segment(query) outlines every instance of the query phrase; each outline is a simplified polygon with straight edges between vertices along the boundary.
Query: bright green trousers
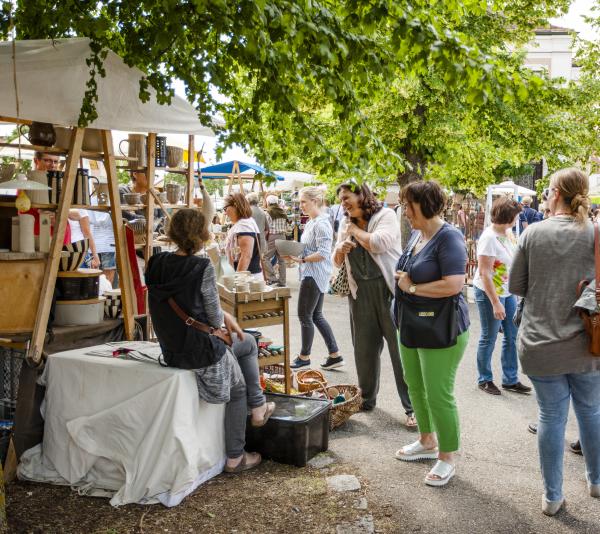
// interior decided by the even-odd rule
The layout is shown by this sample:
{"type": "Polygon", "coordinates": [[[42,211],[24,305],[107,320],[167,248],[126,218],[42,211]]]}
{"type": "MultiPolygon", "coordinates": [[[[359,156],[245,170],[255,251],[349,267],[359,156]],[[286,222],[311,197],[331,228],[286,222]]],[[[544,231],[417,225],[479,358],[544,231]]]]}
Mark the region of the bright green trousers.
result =
{"type": "Polygon", "coordinates": [[[457,369],[465,351],[470,333],[467,331],[458,336],[456,345],[442,349],[414,349],[405,347],[400,342],[400,351],[404,374],[420,433],[429,433],[436,432],[440,452],[453,452],[458,450],[460,445],[460,431],[459,418],[454,393],[454,386],[457,369]]]}

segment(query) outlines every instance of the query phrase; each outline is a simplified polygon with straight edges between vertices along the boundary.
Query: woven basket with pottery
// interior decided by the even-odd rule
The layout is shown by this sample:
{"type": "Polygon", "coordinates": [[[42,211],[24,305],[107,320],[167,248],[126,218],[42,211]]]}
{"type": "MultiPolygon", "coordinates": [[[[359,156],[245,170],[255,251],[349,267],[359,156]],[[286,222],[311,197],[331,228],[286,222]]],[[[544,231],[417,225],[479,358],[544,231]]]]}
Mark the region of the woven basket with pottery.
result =
{"type": "Polygon", "coordinates": [[[346,398],[346,401],[330,405],[329,421],[330,431],[346,423],[351,416],[359,412],[362,401],[362,394],[361,389],[357,386],[349,384],[339,384],[341,385],[329,386],[326,388],[329,399],[342,395],[346,398]]]}

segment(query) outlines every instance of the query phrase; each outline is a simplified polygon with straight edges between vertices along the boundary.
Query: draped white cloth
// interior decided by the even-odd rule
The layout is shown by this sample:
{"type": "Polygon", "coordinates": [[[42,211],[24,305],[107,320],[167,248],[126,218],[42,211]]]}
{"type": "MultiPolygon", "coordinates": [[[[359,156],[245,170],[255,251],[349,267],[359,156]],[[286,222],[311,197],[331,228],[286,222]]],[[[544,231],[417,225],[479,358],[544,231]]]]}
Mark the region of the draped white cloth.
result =
{"type": "Polygon", "coordinates": [[[47,386],[43,410],[45,424],[43,443],[25,452],[18,469],[20,479],[71,485],[83,494],[98,496],[111,496],[111,505],[117,506],[129,503],[162,503],[167,506],[175,506],[199,485],[222,471],[225,460],[224,425],[224,405],[207,404],[199,399],[194,372],[161,367],[157,364],[84,354],[101,346],[50,355],[41,379],[47,386]]]}

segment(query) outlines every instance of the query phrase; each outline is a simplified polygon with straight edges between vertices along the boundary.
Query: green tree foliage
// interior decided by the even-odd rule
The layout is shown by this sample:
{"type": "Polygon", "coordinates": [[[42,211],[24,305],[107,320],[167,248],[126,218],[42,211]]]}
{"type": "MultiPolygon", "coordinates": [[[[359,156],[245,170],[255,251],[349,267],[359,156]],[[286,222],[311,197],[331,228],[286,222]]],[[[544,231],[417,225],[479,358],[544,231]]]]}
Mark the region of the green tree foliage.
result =
{"type": "MultiPolygon", "coordinates": [[[[365,109],[394,83],[399,74],[420,80],[434,74],[450,91],[457,90],[471,103],[483,103],[500,93],[508,98],[521,98],[531,90],[528,78],[513,75],[491,44],[480,41],[480,32],[498,38],[497,26],[507,28],[516,25],[515,36],[526,25],[516,22],[526,14],[530,26],[548,14],[548,2],[517,0],[509,5],[522,7],[522,14],[497,0],[447,0],[441,3],[422,0],[239,0],[233,3],[222,0],[126,0],[101,2],[94,0],[17,0],[14,13],[5,1],[0,20],[0,37],[8,38],[13,23],[19,38],[58,38],[68,36],[86,36],[92,39],[92,51],[89,62],[91,74],[81,115],[82,125],[94,119],[95,79],[103,74],[102,63],[107,48],[111,48],[129,64],[147,73],[140,87],[140,98],[148,99],[150,86],[156,90],[158,102],[168,102],[173,94],[172,79],[183,80],[189,100],[197,107],[201,119],[207,121],[214,113],[224,113],[229,131],[223,135],[224,144],[238,142],[281,160],[294,149],[322,168],[334,166],[348,172],[374,165],[400,167],[411,155],[412,147],[397,152],[383,145],[365,109]],[[318,106],[322,116],[312,117],[307,112],[318,106]],[[330,130],[337,134],[337,140],[330,140],[330,130]]],[[[563,6],[565,0],[551,3],[563,6]]]]}

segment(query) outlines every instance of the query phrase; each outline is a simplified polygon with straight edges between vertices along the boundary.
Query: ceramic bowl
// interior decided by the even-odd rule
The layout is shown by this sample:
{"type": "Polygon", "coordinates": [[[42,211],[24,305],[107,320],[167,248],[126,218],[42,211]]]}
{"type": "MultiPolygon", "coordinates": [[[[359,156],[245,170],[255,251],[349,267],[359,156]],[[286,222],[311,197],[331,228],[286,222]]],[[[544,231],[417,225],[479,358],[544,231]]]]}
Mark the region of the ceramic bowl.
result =
{"type": "Polygon", "coordinates": [[[305,248],[304,244],[299,242],[287,240],[280,239],[275,241],[275,246],[278,253],[282,256],[293,256],[297,257],[301,255],[305,248]]]}
{"type": "Polygon", "coordinates": [[[124,198],[127,204],[130,205],[136,205],[141,203],[141,194],[139,193],[124,193],[124,198]]]}
{"type": "Polygon", "coordinates": [[[75,271],[80,267],[84,260],[89,248],[89,239],[86,239],[78,241],[63,246],[63,251],[69,252],[69,255],[60,259],[59,270],[64,271],[75,271]]]}

